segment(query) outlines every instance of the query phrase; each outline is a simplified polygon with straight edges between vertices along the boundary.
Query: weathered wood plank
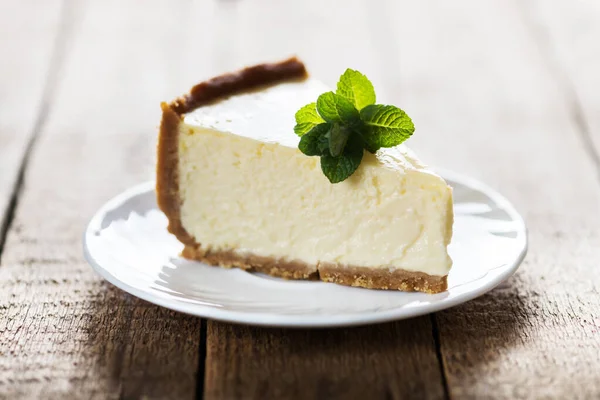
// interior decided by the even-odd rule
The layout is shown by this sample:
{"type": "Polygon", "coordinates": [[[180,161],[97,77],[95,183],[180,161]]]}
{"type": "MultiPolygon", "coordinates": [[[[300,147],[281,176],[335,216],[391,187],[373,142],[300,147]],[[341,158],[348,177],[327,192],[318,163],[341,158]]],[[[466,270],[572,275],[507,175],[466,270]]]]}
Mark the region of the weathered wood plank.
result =
{"type": "MultiPolygon", "coordinates": [[[[599,257],[600,196],[593,166],[577,131],[562,78],[547,66],[547,59],[515,3],[462,1],[451,3],[434,1],[397,5],[393,2],[375,12],[364,2],[346,2],[349,18],[329,19],[328,5],[298,3],[289,5],[223,2],[218,19],[207,18],[215,3],[170,5],[146,2],[141,10],[114,3],[94,2],[84,11],[71,52],[37,148],[33,154],[0,269],[0,395],[12,398],[44,395],[52,397],[191,397],[194,391],[199,321],[146,304],[109,287],[93,274],[81,258],[79,236],[88,217],[107,197],[134,183],[152,176],[152,158],[158,101],[175,96],[197,80],[218,71],[295,52],[306,59],[312,71],[332,85],[341,69],[350,66],[363,70],[375,81],[381,101],[401,104],[414,118],[418,131],[411,143],[428,162],[479,176],[507,194],[527,217],[532,244],[529,257],[517,276],[485,297],[438,315],[439,338],[450,394],[455,397],[598,397],[600,281],[594,271],[599,257]]],[[[208,398],[288,396],[443,397],[429,319],[421,318],[394,324],[352,329],[309,331],[259,329],[209,322],[208,333],[206,392],[208,398]]],[[[5,187],[11,188],[27,139],[18,138],[11,132],[31,132],[45,78],[38,69],[51,52],[51,40],[27,42],[40,51],[20,52],[0,36],[1,49],[36,60],[11,65],[7,80],[0,76],[0,122],[8,135],[0,136],[0,211],[5,187]],[[30,74],[32,85],[16,95],[30,107],[6,108],[6,95],[14,92],[13,83],[30,74]],[[15,151],[5,151],[8,140],[15,151]],[[18,158],[8,162],[5,153],[18,158]]],[[[569,59],[565,70],[581,100],[585,123],[597,127],[592,73],[569,59]]],[[[556,19],[544,19],[564,55],[573,50],[556,19]]],[[[37,28],[56,25],[58,13],[41,13],[37,28]]],[[[12,9],[0,14],[0,30],[10,26],[12,9]]],[[[578,58],[590,54],[578,49],[578,58]]]]}
{"type": "Polygon", "coordinates": [[[363,399],[394,398],[442,398],[443,394],[436,356],[431,350],[434,346],[429,317],[420,317],[409,321],[348,329],[306,330],[256,328],[213,322],[209,321],[205,386],[207,399],[250,398],[254,399],[281,398],[316,399],[349,398],[363,399]]]}
{"type": "MultiPolygon", "coordinates": [[[[205,391],[207,399],[256,398],[442,398],[444,393],[429,316],[412,320],[361,328],[316,330],[312,331],[254,328],[208,321],[205,391]]],[[[385,98],[389,76],[394,76],[398,63],[385,64],[378,48],[372,46],[376,38],[375,25],[392,23],[376,12],[369,13],[370,4],[363,0],[344,1],[344,8],[333,2],[310,1],[296,2],[274,2],[265,0],[248,2],[223,2],[217,23],[229,28],[223,35],[229,46],[229,53],[221,55],[220,64],[224,70],[246,64],[281,58],[295,53],[306,62],[311,73],[333,86],[342,72],[349,66],[358,69],[372,77],[380,96],[385,98]]]]}
{"type": "Polygon", "coordinates": [[[2,60],[0,64],[0,255],[8,220],[9,206],[15,194],[20,167],[27,150],[28,143],[36,127],[36,121],[43,110],[42,105],[46,78],[50,71],[50,62],[54,43],[59,27],[60,1],[50,1],[42,3],[30,1],[15,2],[0,2],[0,52],[2,60]]]}
{"type": "Polygon", "coordinates": [[[25,175],[24,185],[8,235],[0,272],[0,397],[11,398],[191,398],[195,396],[200,320],[151,305],[119,291],[97,277],[83,259],[80,238],[86,222],[103,202],[128,186],[153,177],[156,130],[160,114],[159,101],[174,97],[199,77],[214,72],[203,58],[211,46],[211,23],[197,24],[190,12],[210,20],[212,3],[195,4],[149,1],[111,2],[72,2],[74,17],[69,51],[57,83],[55,96],[51,99],[47,122],[42,128],[25,175]],[[196,38],[193,42],[185,37],[189,34],[196,38]]]}
{"type": "Polygon", "coordinates": [[[441,348],[450,397],[463,398],[597,398],[600,394],[600,322],[600,276],[596,273],[600,252],[600,193],[592,161],[584,148],[571,114],[569,100],[560,77],[555,74],[526,23],[517,2],[461,0],[450,3],[439,0],[398,5],[390,1],[385,15],[406,15],[401,24],[394,25],[400,63],[396,84],[402,105],[414,119],[417,130],[411,143],[425,160],[481,178],[507,195],[524,215],[529,226],[530,248],[528,257],[516,276],[489,294],[459,307],[437,314],[441,348]]]}
{"type": "Polygon", "coordinates": [[[568,1],[563,0],[550,2],[538,1],[521,3],[525,23],[530,29],[553,75],[562,86],[562,91],[574,122],[590,156],[594,160],[600,179],[600,94],[598,90],[600,86],[600,48],[597,43],[600,38],[600,3],[592,0],[568,1]]]}

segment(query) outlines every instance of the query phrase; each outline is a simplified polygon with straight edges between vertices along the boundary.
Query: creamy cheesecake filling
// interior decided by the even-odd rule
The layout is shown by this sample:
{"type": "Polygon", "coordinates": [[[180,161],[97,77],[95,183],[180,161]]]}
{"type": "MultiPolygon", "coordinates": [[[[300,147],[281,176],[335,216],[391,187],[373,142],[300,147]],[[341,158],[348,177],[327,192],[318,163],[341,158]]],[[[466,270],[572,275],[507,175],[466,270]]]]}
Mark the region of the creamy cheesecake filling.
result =
{"type": "Polygon", "coordinates": [[[181,123],[179,138],[179,186],[181,201],[181,221],[188,233],[207,250],[227,250],[292,261],[299,261],[316,266],[319,262],[375,268],[399,269],[424,272],[431,275],[446,275],[451,265],[446,249],[451,237],[452,219],[452,191],[441,178],[429,172],[404,148],[387,149],[374,155],[366,152],[361,166],[348,180],[334,185],[321,173],[318,157],[307,157],[293,147],[189,124],[181,123]]]}
{"type": "Polygon", "coordinates": [[[446,276],[452,264],[446,249],[452,234],[452,192],[443,179],[427,170],[405,146],[381,150],[374,154],[365,152],[363,161],[357,171],[347,180],[337,184],[331,184],[320,170],[319,157],[306,157],[297,148],[299,139],[293,132],[295,111],[330,89],[317,80],[308,79],[287,82],[237,94],[186,112],[173,128],[178,130],[177,141],[178,218],[170,222],[180,223],[187,237],[207,253],[249,255],[312,266],[315,273],[319,265],[368,268],[382,273],[399,270],[438,276],[446,276]]]}
{"type": "Polygon", "coordinates": [[[328,90],[324,84],[308,78],[304,65],[295,57],[278,63],[260,64],[202,82],[192,88],[189,93],[161,106],[163,112],[158,147],[157,174],[157,202],[169,220],[168,228],[185,246],[182,255],[187,258],[225,267],[235,267],[291,279],[319,278],[324,281],[376,289],[388,289],[439,293],[447,288],[447,275],[452,263],[446,251],[452,232],[452,191],[440,177],[428,171],[406,147],[383,149],[375,154],[366,153],[358,170],[346,181],[333,185],[322,175],[318,158],[305,156],[297,150],[299,138],[292,133],[295,112],[328,90]]]}

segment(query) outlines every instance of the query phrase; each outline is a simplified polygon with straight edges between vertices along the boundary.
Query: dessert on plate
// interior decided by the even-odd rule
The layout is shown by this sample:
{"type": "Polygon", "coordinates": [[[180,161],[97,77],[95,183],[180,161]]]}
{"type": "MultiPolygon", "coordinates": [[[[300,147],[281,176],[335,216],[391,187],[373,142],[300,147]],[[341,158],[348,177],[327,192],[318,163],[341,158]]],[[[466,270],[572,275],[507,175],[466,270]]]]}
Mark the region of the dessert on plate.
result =
{"type": "Polygon", "coordinates": [[[193,87],[189,93],[169,103],[163,103],[158,152],[156,192],[159,206],[169,219],[169,230],[184,244],[183,257],[228,268],[235,267],[290,279],[314,279],[360,287],[437,293],[447,289],[447,276],[452,263],[446,251],[453,231],[452,190],[441,177],[426,168],[408,148],[401,144],[415,129],[404,111],[392,106],[376,105],[373,87],[363,74],[347,69],[334,93],[323,83],[308,76],[304,65],[296,57],[278,63],[257,65],[210,79],[193,87]]]}

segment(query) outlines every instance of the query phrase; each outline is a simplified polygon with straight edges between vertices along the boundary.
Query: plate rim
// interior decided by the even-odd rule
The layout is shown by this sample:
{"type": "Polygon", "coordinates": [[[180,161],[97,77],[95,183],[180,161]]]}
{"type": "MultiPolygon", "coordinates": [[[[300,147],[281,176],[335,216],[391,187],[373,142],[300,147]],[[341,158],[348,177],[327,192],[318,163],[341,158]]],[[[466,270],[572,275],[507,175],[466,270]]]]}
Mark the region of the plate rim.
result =
{"type": "MultiPolygon", "coordinates": [[[[88,237],[100,229],[102,220],[109,210],[113,210],[131,198],[155,189],[155,181],[149,181],[131,186],[103,204],[95,213],[87,225],[83,234],[83,252],[86,260],[97,274],[116,287],[138,298],[175,311],[203,318],[230,323],[272,327],[301,328],[319,328],[366,325],[411,318],[444,310],[474,299],[490,291],[513,275],[522,263],[528,251],[528,231],[524,219],[508,199],[490,186],[475,178],[448,170],[436,169],[435,171],[445,179],[469,187],[485,194],[506,212],[519,225],[516,239],[522,240],[522,248],[511,264],[505,265],[493,280],[487,281],[476,289],[460,293],[452,298],[431,303],[421,306],[408,307],[404,306],[369,314],[359,313],[355,315],[289,315],[273,314],[219,309],[215,307],[192,303],[179,299],[168,299],[153,293],[138,289],[117,278],[95,260],[88,246],[88,237]]],[[[484,276],[493,271],[489,269],[484,276]]]]}

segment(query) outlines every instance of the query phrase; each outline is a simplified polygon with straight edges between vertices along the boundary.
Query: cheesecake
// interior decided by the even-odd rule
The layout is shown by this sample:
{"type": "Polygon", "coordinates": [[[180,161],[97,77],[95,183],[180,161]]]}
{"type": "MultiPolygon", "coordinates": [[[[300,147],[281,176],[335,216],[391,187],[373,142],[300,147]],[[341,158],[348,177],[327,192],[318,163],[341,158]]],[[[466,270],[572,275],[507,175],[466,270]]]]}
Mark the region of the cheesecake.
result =
{"type": "Polygon", "coordinates": [[[453,219],[452,190],[442,178],[430,170],[404,145],[364,153],[361,164],[349,178],[333,185],[321,172],[318,158],[305,156],[298,149],[299,138],[294,132],[294,118],[296,111],[330,89],[326,85],[308,75],[304,65],[296,57],[278,63],[257,65],[210,79],[193,87],[189,93],[169,103],[163,103],[159,137],[156,188],[158,205],[168,218],[168,229],[184,246],[182,257],[226,268],[234,267],[289,279],[314,279],[358,287],[437,293],[446,290],[448,274],[452,264],[446,248],[451,240],[453,219]]]}

